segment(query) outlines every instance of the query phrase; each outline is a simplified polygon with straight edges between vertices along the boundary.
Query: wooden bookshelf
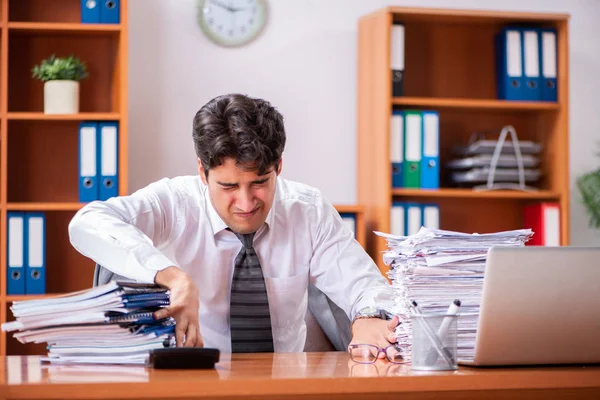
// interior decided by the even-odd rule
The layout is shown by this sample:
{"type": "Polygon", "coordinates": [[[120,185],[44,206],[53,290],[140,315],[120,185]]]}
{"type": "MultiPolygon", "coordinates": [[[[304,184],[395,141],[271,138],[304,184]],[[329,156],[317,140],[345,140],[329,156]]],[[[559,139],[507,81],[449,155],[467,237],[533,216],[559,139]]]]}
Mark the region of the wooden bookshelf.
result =
{"type": "Polygon", "coordinates": [[[356,224],[356,239],[366,250],[366,238],[367,234],[365,221],[364,214],[364,207],[361,205],[335,205],[336,210],[341,214],[345,213],[348,214],[352,214],[355,216],[356,224]]]}
{"type": "MultiPolygon", "coordinates": [[[[529,203],[551,201],[559,203],[561,215],[561,245],[569,244],[568,102],[568,14],[553,14],[389,7],[362,17],[359,22],[358,59],[358,202],[364,206],[367,231],[390,232],[390,211],[393,201],[412,201],[438,204],[440,208],[440,228],[445,229],[480,233],[523,228],[523,207],[529,203]],[[516,129],[519,139],[541,142],[543,146],[541,158],[543,178],[537,192],[503,191],[481,191],[447,187],[443,174],[444,164],[450,159],[452,145],[467,142],[473,131],[499,129],[510,124],[516,129]],[[558,102],[503,101],[496,98],[494,36],[504,25],[515,23],[557,28],[558,62],[558,102]],[[441,185],[440,190],[392,189],[389,144],[390,119],[393,109],[437,110],[440,118],[440,145],[441,185]],[[390,55],[391,27],[394,21],[403,22],[405,29],[405,46],[404,97],[392,97],[390,55]]],[[[386,241],[369,232],[367,236],[367,249],[383,272],[387,271],[381,255],[386,248],[386,241]]]]}
{"type": "MultiPolygon", "coordinates": [[[[84,204],[79,202],[78,187],[78,126],[81,121],[118,121],[119,125],[119,195],[127,195],[128,143],[127,99],[128,47],[127,0],[120,1],[120,24],[80,24],[80,0],[0,0],[0,241],[0,324],[13,319],[9,308],[13,301],[48,297],[89,288],[93,281],[94,262],[79,254],[71,245],[68,236],[68,225],[73,216],[84,204]],[[47,274],[45,295],[7,295],[7,215],[8,211],[40,211],[46,214],[46,264],[47,274]],[[74,54],[88,65],[89,77],[80,82],[80,113],[73,115],[46,115],[43,111],[43,83],[31,78],[31,67],[53,53],[59,56],[74,54]]],[[[23,345],[14,340],[11,335],[0,331],[0,355],[46,354],[45,345],[23,345]]]]}

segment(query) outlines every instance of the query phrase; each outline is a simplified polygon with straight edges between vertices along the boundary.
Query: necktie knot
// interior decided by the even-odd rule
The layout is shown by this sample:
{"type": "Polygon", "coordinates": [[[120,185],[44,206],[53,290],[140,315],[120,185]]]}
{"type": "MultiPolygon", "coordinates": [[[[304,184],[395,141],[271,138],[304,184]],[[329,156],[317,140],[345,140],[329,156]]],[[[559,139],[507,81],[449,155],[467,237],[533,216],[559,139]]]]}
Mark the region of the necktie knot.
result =
{"type": "Polygon", "coordinates": [[[232,231],[230,228],[229,230],[231,231],[236,235],[243,245],[245,249],[252,249],[253,247],[253,239],[256,233],[242,234],[232,231]]]}

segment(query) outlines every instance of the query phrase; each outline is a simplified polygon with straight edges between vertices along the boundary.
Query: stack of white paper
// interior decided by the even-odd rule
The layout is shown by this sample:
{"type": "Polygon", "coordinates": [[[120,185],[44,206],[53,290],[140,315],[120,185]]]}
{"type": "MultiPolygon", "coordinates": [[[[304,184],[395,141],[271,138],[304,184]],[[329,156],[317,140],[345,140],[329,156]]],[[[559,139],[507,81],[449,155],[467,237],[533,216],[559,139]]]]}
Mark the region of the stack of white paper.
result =
{"type": "Polygon", "coordinates": [[[473,358],[475,340],[487,253],[492,246],[522,246],[534,235],[530,229],[517,230],[485,234],[471,234],[449,231],[421,228],[417,234],[410,236],[395,236],[379,232],[374,233],[387,239],[388,249],[383,255],[384,263],[390,267],[388,275],[392,283],[392,292],[379,298],[380,306],[390,313],[400,317],[401,323],[397,330],[398,343],[403,349],[406,358],[410,358],[411,330],[408,304],[414,300],[418,303],[423,313],[444,313],[455,298],[461,301],[460,314],[458,321],[458,341],[457,356],[461,359],[473,358]]]}
{"type": "Polygon", "coordinates": [[[2,324],[2,331],[14,332],[14,337],[22,343],[48,343],[48,355],[41,360],[60,364],[78,363],[109,364],[147,364],[150,349],[173,346],[174,321],[170,318],[158,321],[153,318],[154,311],[169,305],[169,292],[164,288],[158,286],[125,282],[111,282],[105,285],[91,289],[58,297],[15,302],[11,305],[11,310],[16,320],[2,324]]]}

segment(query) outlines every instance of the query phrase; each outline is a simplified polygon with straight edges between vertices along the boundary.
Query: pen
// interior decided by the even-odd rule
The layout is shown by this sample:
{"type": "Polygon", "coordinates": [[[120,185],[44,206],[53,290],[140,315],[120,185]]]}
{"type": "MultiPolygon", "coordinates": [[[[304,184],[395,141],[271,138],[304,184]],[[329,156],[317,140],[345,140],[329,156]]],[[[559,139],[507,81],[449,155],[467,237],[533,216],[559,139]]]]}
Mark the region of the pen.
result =
{"type": "Polygon", "coordinates": [[[444,318],[437,332],[437,335],[442,343],[447,333],[454,316],[458,314],[459,309],[461,305],[461,301],[456,298],[450,305],[446,313],[447,317],[444,318]]]}

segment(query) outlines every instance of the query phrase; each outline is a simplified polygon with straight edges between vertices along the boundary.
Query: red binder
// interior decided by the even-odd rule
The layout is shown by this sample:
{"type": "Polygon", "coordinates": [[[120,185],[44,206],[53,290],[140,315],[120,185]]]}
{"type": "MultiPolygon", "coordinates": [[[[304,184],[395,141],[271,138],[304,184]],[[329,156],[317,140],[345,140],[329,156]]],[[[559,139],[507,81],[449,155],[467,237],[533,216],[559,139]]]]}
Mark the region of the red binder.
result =
{"type": "Polygon", "coordinates": [[[534,233],[533,238],[526,244],[533,246],[560,246],[560,208],[558,203],[545,202],[532,205],[525,206],[524,211],[524,227],[532,229],[534,233]]]}

